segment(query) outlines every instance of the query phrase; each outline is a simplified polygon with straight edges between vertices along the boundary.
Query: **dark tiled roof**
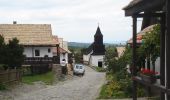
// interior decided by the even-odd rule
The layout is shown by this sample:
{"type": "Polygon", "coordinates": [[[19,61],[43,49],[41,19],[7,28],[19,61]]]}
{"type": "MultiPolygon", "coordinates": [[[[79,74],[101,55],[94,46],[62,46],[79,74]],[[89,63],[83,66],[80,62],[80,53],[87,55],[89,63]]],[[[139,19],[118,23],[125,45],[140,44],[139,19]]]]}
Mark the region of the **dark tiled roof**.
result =
{"type": "Polygon", "coordinates": [[[128,4],[128,5],[123,8],[123,10],[125,10],[132,7],[137,4],[141,2],[142,1],[144,0],[134,0],[132,1],[128,4]]]}
{"type": "Polygon", "coordinates": [[[90,53],[93,49],[93,43],[85,50],[84,54],[86,54],[86,55],[90,53]]]}
{"type": "Polygon", "coordinates": [[[102,35],[100,28],[101,27],[98,27],[96,32],[94,36],[98,36],[102,35]]]}

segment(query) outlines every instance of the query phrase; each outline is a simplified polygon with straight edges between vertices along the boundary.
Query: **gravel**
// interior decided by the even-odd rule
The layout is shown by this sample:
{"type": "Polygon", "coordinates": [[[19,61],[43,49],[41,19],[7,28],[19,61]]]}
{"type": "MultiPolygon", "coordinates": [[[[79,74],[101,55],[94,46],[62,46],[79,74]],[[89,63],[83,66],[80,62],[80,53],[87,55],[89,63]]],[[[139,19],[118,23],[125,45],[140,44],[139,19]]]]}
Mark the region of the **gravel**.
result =
{"type": "Polygon", "coordinates": [[[41,82],[37,82],[33,85],[29,85],[23,84],[17,86],[9,90],[3,91],[0,92],[0,100],[93,100],[97,97],[101,86],[104,84],[105,80],[105,73],[100,73],[95,71],[89,67],[86,66],[86,71],[84,76],[75,76],[72,78],[68,78],[70,79],[50,86],[48,86],[46,85],[41,82]]]}

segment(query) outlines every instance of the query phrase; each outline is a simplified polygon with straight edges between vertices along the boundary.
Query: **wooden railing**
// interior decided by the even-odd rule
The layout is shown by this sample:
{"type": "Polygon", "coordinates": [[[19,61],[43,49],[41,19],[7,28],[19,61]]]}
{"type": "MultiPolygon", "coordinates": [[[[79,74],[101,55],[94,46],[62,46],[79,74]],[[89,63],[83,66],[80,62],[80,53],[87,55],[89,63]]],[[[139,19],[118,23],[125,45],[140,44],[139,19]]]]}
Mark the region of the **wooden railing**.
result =
{"type": "Polygon", "coordinates": [[[58,63],[59,65],[59,61],[58,57],[28,57],[24,59],[24,64],[47,64],[58,63]]]}

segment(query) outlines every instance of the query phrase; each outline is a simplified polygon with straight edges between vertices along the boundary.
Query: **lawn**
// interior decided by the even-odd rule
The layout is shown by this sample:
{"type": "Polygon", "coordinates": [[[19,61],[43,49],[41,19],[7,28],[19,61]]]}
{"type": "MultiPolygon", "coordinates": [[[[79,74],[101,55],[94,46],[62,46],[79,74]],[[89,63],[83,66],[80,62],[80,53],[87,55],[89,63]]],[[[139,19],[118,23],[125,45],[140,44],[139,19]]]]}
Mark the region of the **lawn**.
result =
{"type": "Polygon", "coordinates": [[[24,76],[22,78],[22,82],[25,83],[29,84],[33,84],[33,82],[40,81],[41,81],[48,85],[52,84],[54,80],[54,74],[51,72],[46,72],[48,73],[38,75],[34,75],[24,76]]]}

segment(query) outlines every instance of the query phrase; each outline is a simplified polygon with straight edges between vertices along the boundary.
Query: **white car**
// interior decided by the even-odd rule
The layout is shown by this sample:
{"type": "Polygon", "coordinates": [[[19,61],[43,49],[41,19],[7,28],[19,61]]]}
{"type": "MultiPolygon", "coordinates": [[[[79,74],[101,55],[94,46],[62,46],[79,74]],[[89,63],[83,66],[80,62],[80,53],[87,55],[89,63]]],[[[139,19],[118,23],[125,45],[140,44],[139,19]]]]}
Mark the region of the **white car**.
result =
{"type": "Polygon", "coordinates": [[[75,64],[73,70],[73,74],[76,75],[74,74],[79,74],[84,75],[85,71],[85,69],[84,65],[80,64],[75,64]]]}

